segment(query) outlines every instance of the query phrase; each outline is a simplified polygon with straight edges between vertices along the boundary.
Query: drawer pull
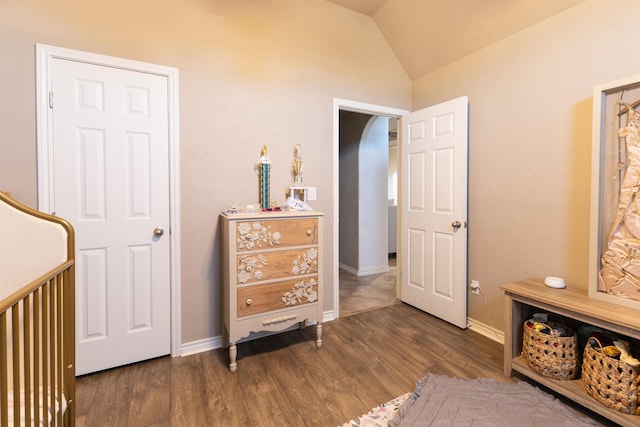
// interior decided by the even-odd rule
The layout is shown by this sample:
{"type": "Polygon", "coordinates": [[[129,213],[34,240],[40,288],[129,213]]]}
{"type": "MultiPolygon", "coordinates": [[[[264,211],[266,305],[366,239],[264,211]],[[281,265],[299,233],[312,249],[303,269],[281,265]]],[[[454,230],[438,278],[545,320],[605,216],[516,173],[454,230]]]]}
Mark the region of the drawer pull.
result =
{"type": "Polygon", "coordinates": [[[284,316],[276,318],[264,320],[262,323],[264,327],[265,326],[288,321],[297,319],[297,314],[291,314],[293,315],[284,316]]]}
{"type": "Polygon", "coordinates": [[[311,229],[308,229],[307,232],[306,232],[308,236],[311,236],[313,232],[312,231],[311,229]]]}
{"type": "Polygon", "coordinates": [[[246,305],[249,306],[251,306],[253,302],[254,301],[250,298],[249,297],[246,301],[246,305]]]}

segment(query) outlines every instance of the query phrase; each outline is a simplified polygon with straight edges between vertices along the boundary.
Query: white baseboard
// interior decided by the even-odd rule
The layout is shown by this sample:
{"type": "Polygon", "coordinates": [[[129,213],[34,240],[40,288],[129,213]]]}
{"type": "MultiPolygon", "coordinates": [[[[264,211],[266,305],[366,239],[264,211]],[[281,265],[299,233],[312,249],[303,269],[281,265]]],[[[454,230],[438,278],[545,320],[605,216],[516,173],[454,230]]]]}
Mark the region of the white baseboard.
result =
{"type": "MultiPolygon", "coordinates": [[[[222,335],[219,336],[203,339],[182,344],[181,349],[181,354],[178,356],[188,356],[207,351],[218,349],[223,347],[224,343],[222,335]]],[[[333,310],[323,312],[323,323],[334,320],[335,318],[333,310]]],[[[260,332],[253,335],[252,339],[274,334],[274,332],[260,332]]],[[[294,325],[287,329],[288,330],[298,329],[298,325],[294,325]]],[[[238,341],[241,342],[246,341],[245,339],[238,341]]]]}
{"type": "Polygon", "coordinates": [[[468,328],[471,330],[489,338],[503,345],[504,345],[504,332],[498,330],[492,327],[480,322],[470,318],[468,318],[467,323],[468,328]]]}
{"type": "Polygon", "coordinates": [[[349,273],[357,276],[358,272],[358,270],[351,267],[345,264],[340,263],[339,265],[339,269],[341,269],[349,273]]]}
{"type": "Polygon", "coordinates": [[[335,320],[336,317],[335,314],[334,310],[328,310],[330,311],[325,311],[323,314],[323,323],[335,320]]]}
{"type": "Polygon", "coordinates": [[[389,271],[388,265],[386,266],[378,267],[367,269],[355,269],[347,265],[340,263],[339,268],[353,275],[359,277],[376,274],[385,273],[389,271]]]}
{"type": "Polygon", "coordinates": [[[223,347],[223,338],[220,334],[220,336],[213,337],[182,344],[181,348],[181,352],[180,356],[188,356],[202,352],[213,350],[223,347]]]}

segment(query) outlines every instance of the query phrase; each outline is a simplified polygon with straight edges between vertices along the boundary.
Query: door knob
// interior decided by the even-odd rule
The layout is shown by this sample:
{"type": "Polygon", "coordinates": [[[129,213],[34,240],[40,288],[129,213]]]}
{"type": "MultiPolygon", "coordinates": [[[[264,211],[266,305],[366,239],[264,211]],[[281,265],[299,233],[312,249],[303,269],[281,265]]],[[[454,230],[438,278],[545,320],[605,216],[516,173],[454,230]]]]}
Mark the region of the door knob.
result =
{"type": "Polygon", "coordinates": [[[461,227],[461,223],[459,221],[456,221],[452,222],[451,226],[455,229],[459,229],[461,227]]]}
{"type": "Polygon", "coordinates": [[[155,228],[153,233],[154,235],[154,237],[160,237],[164,234],[164,230],[161,228],[155,228]]]}

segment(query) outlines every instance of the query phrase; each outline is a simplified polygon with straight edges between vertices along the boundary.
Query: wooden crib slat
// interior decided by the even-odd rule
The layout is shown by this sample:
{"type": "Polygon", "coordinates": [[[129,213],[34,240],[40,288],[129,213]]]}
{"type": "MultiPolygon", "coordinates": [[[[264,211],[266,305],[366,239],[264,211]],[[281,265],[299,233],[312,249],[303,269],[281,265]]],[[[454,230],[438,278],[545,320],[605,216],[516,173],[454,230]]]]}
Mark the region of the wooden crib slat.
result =
{"type": "MultiPolygon", "coordinates": [[[[57,360],[56,367],[57,374],[56,379],[55,397],[56,401],[62,404],[64,398],[63,395],[64,386],[63,377],[64,368],[63,351],[63,338],[62,323],[63,319],[62,314],[62,290],[64,284],[61,273],[56,278],[56,346],[57,350],[56,359],[57,360]]],[[[57,412],[57,425],[62,425],[63,415],[62,410],[57,412]]]]}
{"type": "Polygon", "coordinates": [[[19,305],[15,304],[11,309],[12,322],[11,326],[12,348],[13,386],[13,409],[14,425],[16,420],[20,420],[21,415],[20,411],[21,407],[20,403],[20,391],[21,387],[20,380],[20,336],[19,332],[20,328],[19,321],[19,305]]]}
{"type": "MultiPolygon", "coordinates": [[[[0,352],[0,423],[0,427],[7,427],[8,423],[8,389],[7,380],[8,376],[7,369],[7,365],[8,361],[6,352],[0,352]]],[[[7,329],[6,312],[2,311],[0,314],[0,342],[4,348],[7,348],[7,329]]]]}
{"type": "Polygon", "coordinates": [[[51,408],[52,422],[55,416],[55,408],[58,383],[56,383],[57,367],[57,341],[58,341],[56,325],[56,304],[55,300],[57,281],[57,276],[50,281],[49,302],[50,307],[49,312],[50,317],[49,322],[49,349],[50,353],[49,358],[49,376],[50,374],[49,382],[50,386],[49,389],[45,390],[45,397],[49,397],[49,408],[51,408]]]}
{"type": "Polygon", "coordinates": [[[63,362],[65,365],[65,376],[64,391],[66,392],[67,406],[67,410],[65,417],[67,425],[71,426],[75,425],[76,409],[75,401],[76,389],[75,352],[76,332],[75,327],[75,297],[75,267],[72,263],[63,273],[64,298],[63,299],[63,340],[65,359],[63,362]]]}
{"type": "MultiPolygon", "coordinates": [[[[41,341],[40,337],[41,313],[41,298],[42,298],[40,289],[36,289],[33,293],[34,297],[33,305],[34,307],[33,330],[34,340],[33,338],[34,350],[34,354],[32,363],[33,381],[33,393],[36,397],[40,387],[40,361],[41,349],[40,345],[41,341]]],[[[40,403],[40,399],[34,399],[33,404],[34,424],[39,423],[40,403]]]]}
{"type": "Polygon", "coordinates": [[[49,282],[48,282],[42,286],[42,312],[41,317],[42,325],[41,329],[42,335],[41,339],[42,343],[42,389],[37,391],[40,393],[38,400],[42,402],[42,422],[47,426],[49,423],[48,411],[46,409],[46,396],[43,392],[49,388],[49,371],[48,367],[50,366],[49,353],[49,342],[48,338],[49,324],[49,282]]]}
{"type": "MultiPolygon", "coordinates": [[[[22,307],[23,319],[23,350],[24,382],[25,396],[30,395],[31,387],[31,370],[29,369],[31,358],[30,347],[31,349],[31,322],[30,299],[30,294],[23,299],[22,307]]],[[[25,397],[25,425],[31,425],[31,399],[25,397]]]]}

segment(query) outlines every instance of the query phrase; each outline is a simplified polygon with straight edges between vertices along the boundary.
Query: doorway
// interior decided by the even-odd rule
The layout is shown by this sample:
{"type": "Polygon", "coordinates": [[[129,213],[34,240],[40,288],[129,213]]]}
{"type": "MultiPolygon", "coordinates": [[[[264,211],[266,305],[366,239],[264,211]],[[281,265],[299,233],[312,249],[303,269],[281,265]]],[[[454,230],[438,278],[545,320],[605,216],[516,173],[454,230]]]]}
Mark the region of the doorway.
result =
{"type": "MultiPolygon", "coordinates": [[[[391,180],[389,161],[397,165],[396,122],[407,111],[349,101],[335,99],[334,104],[334,156],[336,191],[334,242],[335,269],[334,274],[334,312],[336,317],[395,303],[397,292],[397,273],[394,242],[396,238],[394,226],[389,227],[390,209],[394,209],[397,202],[397,178],[391,180]],[[395,192],[388,191],[393,187],[395,192]]],[[[397,177],[397,167],[393,170],[397,177]]]]}
{"type": "Polygon", "coordinates": [[[339,274],[340,312],[341,316],[394,304],[397,300],[396,275],[396,246],[397,178],[397,160],[397,156],[391,156],[391,143],[397,152],[397,139],[390,136],[390,128],[396,129],[397,118],[340,110],[340,139],[339,143],[340,173],[340,187],[339,274]]]}
{"type": "Polygon", "coordinates": [[[67,217],[76,228],[77,272],[77,374],[84,374],[168,353],[180,355],[179,265],[180,260],[177,92],[177,69],[49,46],[37,45],[38,181],[39,210],[67,217]]]}

